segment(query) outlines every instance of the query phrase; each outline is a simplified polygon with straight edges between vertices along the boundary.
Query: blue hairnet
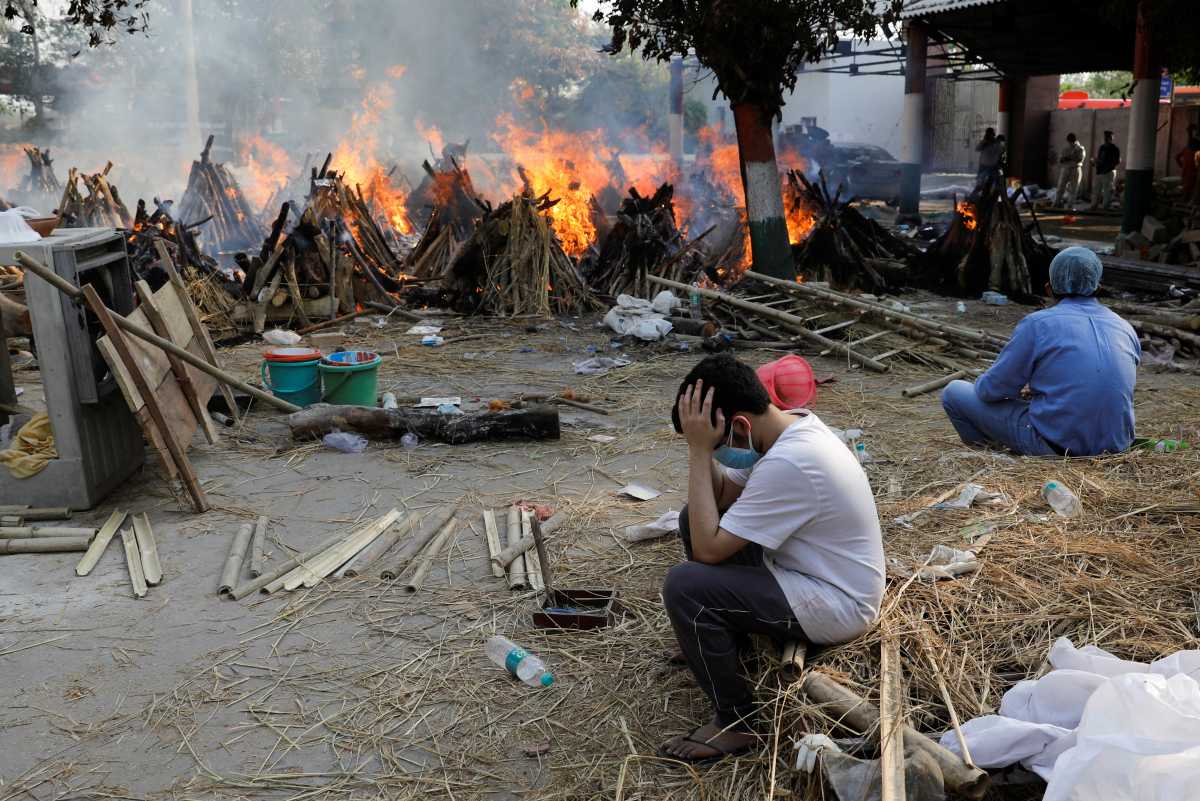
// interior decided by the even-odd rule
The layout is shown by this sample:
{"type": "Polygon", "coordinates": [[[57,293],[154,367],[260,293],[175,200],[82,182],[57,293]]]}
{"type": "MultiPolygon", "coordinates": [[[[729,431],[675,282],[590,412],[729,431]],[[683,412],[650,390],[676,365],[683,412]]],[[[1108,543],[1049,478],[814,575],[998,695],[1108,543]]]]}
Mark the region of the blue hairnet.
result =
{"type": "Polygon", "coordinates": [[[1097,255],[1085,247],[1073,246],[1060,251],[1053,259],[1050,265],[1049,274],[1051,287],[1056,295],[1076,295],[1091,296],[1099,287],[1103,266],[1097,255]]]}

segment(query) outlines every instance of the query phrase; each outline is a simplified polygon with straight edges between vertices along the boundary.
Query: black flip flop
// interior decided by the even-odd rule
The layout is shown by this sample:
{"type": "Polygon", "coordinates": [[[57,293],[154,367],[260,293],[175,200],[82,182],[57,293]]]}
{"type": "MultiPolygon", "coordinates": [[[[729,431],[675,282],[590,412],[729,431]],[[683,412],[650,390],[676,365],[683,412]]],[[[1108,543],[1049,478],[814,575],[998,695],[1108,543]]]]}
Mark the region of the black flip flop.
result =
{"type": "Polygon", "coordinates": [[[746,754],[756,749],[755,740],[744,746],[730,749],[724,749],[714,743],[696,739],[694,736],[702,726],[685,735],[672,739],[657,748],[657,755],[662,758],[694,765],[706,765],[719,762],[726,758],[746,754]],[[680,739],[685,742],[689,742],[718,752],[709,756],[689,759],[671,754],[665,751],[665,745],[680,739]]]}

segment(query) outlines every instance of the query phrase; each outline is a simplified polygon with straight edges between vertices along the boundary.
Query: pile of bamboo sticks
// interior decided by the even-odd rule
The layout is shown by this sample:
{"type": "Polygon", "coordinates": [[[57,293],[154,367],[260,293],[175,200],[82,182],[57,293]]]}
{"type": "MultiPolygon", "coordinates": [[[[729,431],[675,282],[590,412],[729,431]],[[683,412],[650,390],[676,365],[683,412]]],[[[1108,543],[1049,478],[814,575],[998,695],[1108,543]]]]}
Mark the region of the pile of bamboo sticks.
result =
{"type": "Polygon", "coordinates": [[[376,519],[354,529],[348,534],[340,533],[313,548],[296,555],[267,570],[263,552],[267,519],[261,516],[256,525],[243,524],[233,540],[222,571],[217,594],[238,600],[258,591],[269,593],[315,587],[328,578],[367,576],[376,566],[381,565],[379,575],[382,580],[395,581],[403,577],[402,585],[408,594],[416,593],[423,585],[433,564],[452,539],[456,530],[455,507],[422,518],[420,514],[403,515],[395,508],[376,519]],[[250,578],[243,580],[240,575],[249,551],[250,578]],[[399,548],[392,550],[404,537],[419,528],[420,533],[407,538],[399,548]]]}
{"type": "Polygon", "coordinates": [[[213,139],[210,134],[199,160],[193,161],[186,190],[179,203],[178,219],[192,228],[206,220],[208,224],[203,241],[210,256],[222,251],[242,250],[250,247],[262,237],[262,227],[256,214],[249,206],[236,179],[225,165],[209,160],[213,139]]]}
{"type": "MultiPolygon", "coordinates": [[[[515,505],[507,509],[505,533],[502,539],[495,511],[488,509],[483,510],[485,532],[493,575],[499,579],[505,579],[509,588],[516,591],[531,590],[538,592],[545,591],[542,567],[532,529],[534,512],[515,505]]],[[[541,524],[542,535],[550,535],[566,521],[566,514],[561,512],[541,524]]]]}
{"type": "Polygon", "coordinates": [[[107,181],[107,177],[113,165],[111,161],[98,173],[89,175],[74,168],[70,168],[58,209],[63,227],[74,228],[98,227],[103,228],[131,228],[132,219],[115,186],[107,181]],[[80,181],[89,194],[85,198],[78,186],[80,181]]]}

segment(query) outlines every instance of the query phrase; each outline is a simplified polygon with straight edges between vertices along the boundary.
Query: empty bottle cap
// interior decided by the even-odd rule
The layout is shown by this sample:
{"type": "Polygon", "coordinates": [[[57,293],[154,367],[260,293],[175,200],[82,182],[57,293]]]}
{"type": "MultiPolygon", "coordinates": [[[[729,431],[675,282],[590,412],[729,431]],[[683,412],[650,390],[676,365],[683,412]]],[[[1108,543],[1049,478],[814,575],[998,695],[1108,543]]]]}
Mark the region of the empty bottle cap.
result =
{"type": "Polygon", "coordinates": [[[541,679],[541,684],[543,687],[547,687],[551,686],[554,682],[554,677],[548,673],[544,673],[541,679]]]}

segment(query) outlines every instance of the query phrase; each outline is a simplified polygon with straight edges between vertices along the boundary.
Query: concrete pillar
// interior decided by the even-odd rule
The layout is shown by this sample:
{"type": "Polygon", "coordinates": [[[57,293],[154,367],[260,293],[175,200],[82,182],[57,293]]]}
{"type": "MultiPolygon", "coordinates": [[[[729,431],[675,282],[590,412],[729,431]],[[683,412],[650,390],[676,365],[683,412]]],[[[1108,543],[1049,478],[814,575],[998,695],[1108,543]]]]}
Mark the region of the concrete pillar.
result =
{"type": "Polygon", "coordinates": [[[1125,186],[1122,233],[1139,230],[1152,202],[1159,99],[1160,67],[1154,55],[1149,9],[1151,0],[1140,0],[1137,9],[1133,71],[1134,85],[1130,117],[1129,139],[1126,158],[1125,186]]]}
{"type": "Polygon", "coordinates": [[[670,107],[668,120],[669,124],[669,150],[674,172],[678,176],[683,175],[684,102],[683,61],[681,57],[676,57],[671,60],[670,67],[670,107]]]}
{"type": "MultiPolygon", "coordinates": [[[[999,82],[998,91],[997,135],[1005,136],[1006,140],[1011,140],[1011,114],[1010,110],[1013,88],[1011,79],[1005,78],[999,82]]],[[[1013,145],[1010,141],[1009,146],[1013,145]]]]}
{"type": "Polygon", "coordinates": [[[923,138],[927,52],[927,30],[921,22],[910,22],[906,29],[905,97],[903,113],[900,159],[902,164],[901,191],[898,222],[920,222],[919,204],[923,153],[923,138]]]}

